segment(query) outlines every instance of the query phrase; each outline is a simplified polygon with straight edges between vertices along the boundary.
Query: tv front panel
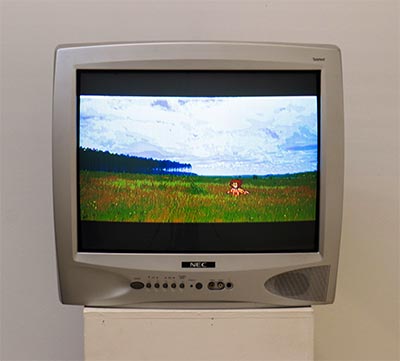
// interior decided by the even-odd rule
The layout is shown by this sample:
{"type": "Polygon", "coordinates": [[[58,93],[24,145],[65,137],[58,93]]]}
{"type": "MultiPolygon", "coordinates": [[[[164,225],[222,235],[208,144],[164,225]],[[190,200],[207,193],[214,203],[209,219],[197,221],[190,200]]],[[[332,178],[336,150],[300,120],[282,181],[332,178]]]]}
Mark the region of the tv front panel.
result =
{"type": "Polygon", "coordinates": [[[56,50],[53,115],[53,166],[55,223],[61,299],[65,303],[99,306],[137,307],[260,307],[295,306],[332,302],[334,297],[341,226],[343,167],[343,118],[340,52],[335,46],[252,43],[176,42],[62,46],[56,50]]]}

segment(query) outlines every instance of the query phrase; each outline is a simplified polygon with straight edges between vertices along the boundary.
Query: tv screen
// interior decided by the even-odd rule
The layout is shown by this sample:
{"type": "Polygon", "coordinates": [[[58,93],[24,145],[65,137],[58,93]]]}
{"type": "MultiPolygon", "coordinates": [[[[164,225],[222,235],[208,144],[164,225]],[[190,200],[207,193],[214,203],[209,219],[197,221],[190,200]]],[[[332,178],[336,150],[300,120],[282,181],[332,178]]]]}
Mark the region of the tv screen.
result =
{"type": "Polygon", "coordinates": [[[320,71],[244,71],[78,70],[77,75],[78,166],[79,246],[80,251],[113,252],[304,252],[318,251],[320,71]]]}

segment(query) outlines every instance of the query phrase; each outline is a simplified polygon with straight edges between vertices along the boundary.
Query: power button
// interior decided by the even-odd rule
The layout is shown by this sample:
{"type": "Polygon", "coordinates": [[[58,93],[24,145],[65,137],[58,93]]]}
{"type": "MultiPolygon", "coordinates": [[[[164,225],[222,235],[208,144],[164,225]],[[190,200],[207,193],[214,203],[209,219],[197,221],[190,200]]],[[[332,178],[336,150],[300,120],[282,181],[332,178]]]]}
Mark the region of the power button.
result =
{"type": "Polygon", "coordinates": [[[135,281],[131,283],[130,286],[134,289],[138,290],[144,288],[144,286],[145,286],[143,282],[137,281],[135,281]]]}

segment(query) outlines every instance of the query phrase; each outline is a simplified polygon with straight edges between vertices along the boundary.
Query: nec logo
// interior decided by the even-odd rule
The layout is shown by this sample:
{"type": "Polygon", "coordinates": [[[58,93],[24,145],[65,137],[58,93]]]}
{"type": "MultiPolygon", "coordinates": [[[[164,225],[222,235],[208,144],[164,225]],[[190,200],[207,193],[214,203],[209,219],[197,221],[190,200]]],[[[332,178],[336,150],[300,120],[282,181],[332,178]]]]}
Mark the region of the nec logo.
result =
{"type": "Polygon", "coordinates": [[[217,263],[213,262],[197,261],[194,261],[190,262],[182,262],[182,268],[215,268],[217,263]]]}

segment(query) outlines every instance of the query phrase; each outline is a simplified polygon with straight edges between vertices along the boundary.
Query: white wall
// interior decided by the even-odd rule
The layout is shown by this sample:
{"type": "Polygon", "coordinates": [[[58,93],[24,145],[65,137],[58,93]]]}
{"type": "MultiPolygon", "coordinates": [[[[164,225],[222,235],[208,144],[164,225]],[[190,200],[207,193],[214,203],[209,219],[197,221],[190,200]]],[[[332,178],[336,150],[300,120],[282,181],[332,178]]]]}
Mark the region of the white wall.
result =
{"type": "Polygon", "coordinates": [[[1,360],[80,360],[82,356],[82,307],[63,306],[58,302],[52,214],[51,171],[51,108],[53,53],[56,45],[61,43],[154,40],[235,40],[334,43],[341,47],[343,56],[346,124],[346,168],[343,235],[336,304],[316,308],[316,356],[318,360],[399,360],[399,61],[399,2],[388,0],[365,1],[357,0],[338,1],[273,0],[269,1],[133,0],[74,1],[60,0],[1,0],[1,9],[1,281],[1,360]]]}

